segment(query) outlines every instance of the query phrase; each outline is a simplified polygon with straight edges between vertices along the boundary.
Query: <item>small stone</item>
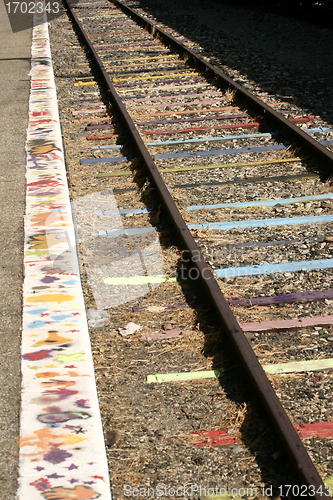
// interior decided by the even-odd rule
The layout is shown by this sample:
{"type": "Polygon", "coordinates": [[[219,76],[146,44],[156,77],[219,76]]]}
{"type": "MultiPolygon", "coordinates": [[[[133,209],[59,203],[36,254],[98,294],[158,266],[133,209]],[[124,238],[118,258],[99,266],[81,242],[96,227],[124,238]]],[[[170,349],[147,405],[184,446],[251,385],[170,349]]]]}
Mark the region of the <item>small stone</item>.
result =
{"type": "Polygon", "coordinates": [[[128,336],[134,334],[134,333],[142,328],[142,326],[134,323],[133,322],[129,322],[126,326],[125,328],[119,328],[118,330],[121,336],[128,336]]]}
{"type": "Polygon", "coordinates": [[[173,322],[170,322],[166,323],[164,326],[163,324],[163,328],[166,332],[168,330],[172,330],[175,323],[173,322]]]}
{"type": "Polygon", "coordinates": [[[239,452],[244,451],[244,448],[241,446],[236,446],[232,448],[232,450],[234,453],[238,453],[239,452]]]}
{"type": "Polygon", "coordinates": [[[88,321],[88,325],[94,328],[99,328],[108,325],[110,320],[110,315],[107,311],[103,310],[88,309],[87,314],[88,321]]]}
{"type": "Polygon", "coordinates": [[[147,311],[151,312],[155,312],[157,313],[162,312],[166,309],[165,308],[164,306],[148,306],[147,309],[147,311]]]}
{"type": "Polygon", "coordinates": [[[117,430],[107,430],[106,433],[106,442],[108,447],[110,447],[116,443],[120,439],[121,435],[117,430]]]}

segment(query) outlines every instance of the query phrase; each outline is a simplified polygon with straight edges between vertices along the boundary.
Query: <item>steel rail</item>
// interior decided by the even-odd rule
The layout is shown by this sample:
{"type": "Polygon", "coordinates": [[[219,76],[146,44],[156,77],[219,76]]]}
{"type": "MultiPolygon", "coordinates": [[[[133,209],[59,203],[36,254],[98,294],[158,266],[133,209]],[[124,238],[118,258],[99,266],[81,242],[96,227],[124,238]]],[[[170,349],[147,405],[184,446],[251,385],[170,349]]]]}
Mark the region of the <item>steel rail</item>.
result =
{"type": "Polygon", "coordinates": [[[165,44],[174,48],[182,58],[186,57],[187,64],[201,69],[207,78],[212,77],[214,81],[213,85],[224,89],[229,88],[233,89],[238,102],[244,107],[251,110],[260,115],[264,116],[266,121],[273,126],[278,127],[279,131],[292,141],[297,141],[297,146],[302,146],[305,152],[315,157],[320,161],[321,167],[331,173],[333,170],[333,153],[292,123],[250,92],[220,70],[204,60],[197,54],[183,44],[129,7],[123,4],[118,0],[109,0],[115,5],[132,17],[141,25],[153,36],[161,40],[165,44]]]}
{"type": "Polygon", "coordinates": [[[276,394],[221,291],[211,271],[205,261],[157,168],[121,99],[118,95],[100,58],[89,39],[68,0],[62,0],[79,34],[98,69],[101,79],[108,89],[108,95],[113,105],[118,111],[123,121],[129,135],[136,147],[137,153],[142,160],[157,191],[163,201],[164,206],[193,264],[199,270],[199,278],[238,354],[256,391],[263,403],[271,420],[279,435],[295,471],[295,475],[299,480],[299,484],[307,487],[308,495],[301,498],[318,499],[328,498],[324,484],[276,394]],[[310,486],[315,490],[312,495],[310,486]]]}

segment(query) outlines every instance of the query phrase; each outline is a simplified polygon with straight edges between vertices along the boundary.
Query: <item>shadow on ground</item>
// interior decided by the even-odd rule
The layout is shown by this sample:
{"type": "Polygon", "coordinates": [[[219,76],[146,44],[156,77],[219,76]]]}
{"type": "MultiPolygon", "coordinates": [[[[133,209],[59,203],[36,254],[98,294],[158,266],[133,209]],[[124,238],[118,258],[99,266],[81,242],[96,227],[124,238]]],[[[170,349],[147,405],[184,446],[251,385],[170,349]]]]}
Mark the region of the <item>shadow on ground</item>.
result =
{"type": "Polygon", "coordinates": [[[249,8],[238,2],[205,0],[138,0],[137,5],[147,10],[156,19],[163,22],[194,42],[198,42],[206,52],[215,52],[216,62],[222,65],[222,69],[230,75],[235,71],[251,80],[254,88],[258,87],[271,94],[293,98],[297,105],[311,115],[319,116],[333,126],[333,67],[332,63],[333,45],[333,30],[299,20],[291,16],[260,10],[259,5],[249,8]]]}
{"type": "MultiPolygon", "coordinates": [[[[294,473],[294,469],[275,429],[272,424],[260,399],[251,384],[242,362],[236,352],[207,297],[203,294],[202,285],[199,280],[184,280],[179,281],[188,304],[193,304],[193,297],[200,297],[200,305],[196,304],[195,308],[197,323],[204,335],[204,344],[201,353],[212,361],[211,370],[223,369],[218,381],[226,397],[235,403],[239,409],[238,415],[235,415],[235,420],[232,424],[237,437],[241,440],[240,448],[244,445],[251,453],[260,472],[262,486],[266,488],[272,488],[273,497],[279,494],[278,488],[282,484],[298,484],[298,479],[294,473]]],[[[251,485],[253,470],[251,465],[244,476],[244,481],[251,485]]],[[[177,270],[178,274],[187,275],[183,268],[184,262],[180,259],[177,270]]],[[[235,453],[235,467],[238,468],[237,453],[235,453]]],[[[231,457],[234,452],[230,450],[231,457]]]]}

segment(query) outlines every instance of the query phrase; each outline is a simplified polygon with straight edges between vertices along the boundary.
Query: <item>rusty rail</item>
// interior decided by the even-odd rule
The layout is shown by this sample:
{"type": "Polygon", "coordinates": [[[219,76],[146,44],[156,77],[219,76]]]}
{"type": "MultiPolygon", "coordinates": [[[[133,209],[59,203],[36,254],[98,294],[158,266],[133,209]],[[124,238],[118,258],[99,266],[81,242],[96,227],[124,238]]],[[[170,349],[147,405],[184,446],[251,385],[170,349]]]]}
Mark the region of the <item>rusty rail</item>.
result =
{"type": "MultiPolygon", "coordinates": [[[[165,208],[172,221],[182,243],[188,252],[193,264],[199,270],[199,278],[238,354],[256,390],[266,409],[271,421],[276,429],[294,467],[295,474],[299,479],[299,485],[315,488],[315,494],[302,495],[302,498],[317,499],[328,499],[324,484],[278,398],[251,347],[232,312],[204,258],[194,240],[172,197],[142,139],[123,103],[118,95],[102,62],[74,12],[68,0],[62,0],[72,19],[92,59],[97,66],[100,77],[107,88],[112,103],[122,118],[127,131],[135,146],[138,154],[146,167],[150,178],[162,199],[165,208]]],[[[127,7],[116,0],[112,0],[114,4],[120,7],[133,17],[138,18],[148,26],[149,22],[127,7]]],[[[163,34],[167,37],[169,36],[154,26],[155,31],[163,34]]],[[[189,50],[181,45],[180,49],[185,51],[189,50]]],[[[173,44],[178,43],[173,38],[173,44]]],[[[195,58],[199,57],[190,52],[195,58]]]]}
{"type": "Polygon", "coordinates": [[[201,69],[206,77],[214,78],[214,85],[221,88],[230,88],[235,91],[235,96],[240,105],[264,117],[268,124],[277,127],[280,132],[288,139],[292,141],[296,141],[298,146],[304,147],[304,152],[308,153],[311,157],[315,156],[324,168],[331,174],[333,171],[333,153],[291,122],[239,84],[233,80],[220,70],[204,60],[193,51],[181,43],[132,9],[124,5],[118,0],[110,0],[117,6],[127,14],[134,18],[138,24],[142,25],[152,36],[157,37],[167,45],[175,49],[182,58],[186,57],[186,63],[201,69]]]}

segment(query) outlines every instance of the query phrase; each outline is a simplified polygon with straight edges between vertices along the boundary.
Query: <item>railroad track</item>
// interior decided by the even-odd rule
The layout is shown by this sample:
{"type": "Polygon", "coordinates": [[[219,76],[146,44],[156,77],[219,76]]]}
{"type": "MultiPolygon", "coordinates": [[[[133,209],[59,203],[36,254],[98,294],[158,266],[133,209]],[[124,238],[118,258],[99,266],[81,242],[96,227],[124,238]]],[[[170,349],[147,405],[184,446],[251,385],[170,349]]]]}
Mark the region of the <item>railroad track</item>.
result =
{"type": "Polygon", "coordinates": [[[70,4],[64,1],[70,22],[62,18],[51,27],[52,49],[81,260],[81,265],[103,423],[116,498],[125,495],[134,498],[137,491],[156,493],[158,485],[164,484],[166,496],[182,485],[196,485],[184,495],[209,498],[209,489],[247,497],[280,495],[325,498],[332,481],[330,464],[332,427],[330,401],[333,335],[330,311],[333,293],[331,286],[332,204],[329,184],[324,182],[332,168],[332,131],[316,118],[305,114],[292,102],[261,95],[259,99],[200,57],[200,47],[186,39],[179,41],[122,2],[109,2],[70,4]]]}

